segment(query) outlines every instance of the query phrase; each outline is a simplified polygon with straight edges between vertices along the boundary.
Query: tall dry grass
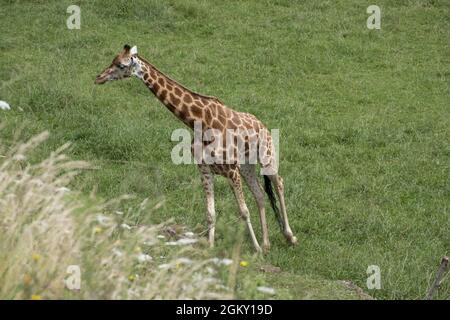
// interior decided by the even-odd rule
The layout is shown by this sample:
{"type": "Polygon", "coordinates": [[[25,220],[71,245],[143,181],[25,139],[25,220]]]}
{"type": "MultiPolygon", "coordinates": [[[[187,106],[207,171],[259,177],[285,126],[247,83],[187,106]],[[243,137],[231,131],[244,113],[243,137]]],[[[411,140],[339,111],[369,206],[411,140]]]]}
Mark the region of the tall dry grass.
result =
{"type": "MultiPolygon", "coordinates": [[[[89,167],[86,162],[69,160],[63,153],[67,148],[67,144],[50,154],[48,158],[36,164],[29,163],[28,156],[41,143],[47,139],[48,133],[44,132],[24,143],[20,143],[8,150],[0,144],[0,232],[0,299],[199,299],[232,298],[233,294],[223,283],[218,274],[225,274],[215,259],[209,259],[201,248],[190,246],[169,246],[163,236],[165,225],[150,225],[130,226],[124,223],[122,213],[112,210],[121,198],[105,203],[69,189],[70,183],[79,172],[89,167]],[[80,288],[76,289],[66,284],[74,279],[68,268],[73,265],[79,267],[81,277],[80,288]]],[[[150,214],[152,210],[145,200],[136,210],[141,214],[150,214]]]]}

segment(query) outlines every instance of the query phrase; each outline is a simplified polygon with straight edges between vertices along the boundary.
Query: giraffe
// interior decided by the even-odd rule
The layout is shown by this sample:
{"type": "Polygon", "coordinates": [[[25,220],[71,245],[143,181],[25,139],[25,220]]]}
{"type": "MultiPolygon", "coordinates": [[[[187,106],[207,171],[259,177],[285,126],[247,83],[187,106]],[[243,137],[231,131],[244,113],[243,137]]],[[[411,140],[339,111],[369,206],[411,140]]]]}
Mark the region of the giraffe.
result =
{"type": "MultiPolygon", "coordinates": [[[[197,93],[187,88],[160,71],[153,65],[138,54],[136,46],[132,47],[126,44],[109,66],[95,79],[95,84],[103,84],[109,81],[122,79],[134,76],[141,80],[160,101],[178,118],[186,125],[193,130],[195,123],[200,123],[203,131],[210,129],[223,133],[233,130],[247,133],[243,139],[245,143],[244,158],[248,160],[249,152],[249,144],[256,138],[260,138],[264,142],[256,145],[266,157],[266,162],[262,162],[259,156],[257,160],[261,167],[268,169],[264,175],[264,190],[268,196],[272,207],[280,224],[281,230],[289,244],[294,245],[298,242],[289,225],[285,201],[283,180],[275,169],[275,152],[270,134],[265,126],[254,115],[233,110],[224,105],[218,98],[197,93]],[[281,208],[281,213],[278,208],[272,186],[274,186],[281,208]]],[[[201,159],[197,163],[201,176],[202,186],[205,194],[208,230],[208,240],[210,247],[214,246],[216,216],[214,197],[214,175],[221,175],[227,179],[234,193],[239,209],[240,217],[245,221],[253,244],[257,252],[267,252],[270,246],[265,210],[263,189],[257,178],[256,164],[248,161],[243,163],[236,161],[236,157],[228,157],[229,161],[225,163],[207,163],[201,159]],[[242,187],[242,177],[248,186],[256,202],[259,212],[263,241],[263,250],[256,238],[251,222],[249,209],[246,204],[242,187]]],[[[233,144],[230,155],[236,155],[239,151],[233,144]]],[[[234,133],[234,138],[240,138],[239,134],[234,133]]],[[[223,153],[227,146],[216,153],[223,153]]],[[[196,147],[193,141],[192,150],[196,147]]]]}

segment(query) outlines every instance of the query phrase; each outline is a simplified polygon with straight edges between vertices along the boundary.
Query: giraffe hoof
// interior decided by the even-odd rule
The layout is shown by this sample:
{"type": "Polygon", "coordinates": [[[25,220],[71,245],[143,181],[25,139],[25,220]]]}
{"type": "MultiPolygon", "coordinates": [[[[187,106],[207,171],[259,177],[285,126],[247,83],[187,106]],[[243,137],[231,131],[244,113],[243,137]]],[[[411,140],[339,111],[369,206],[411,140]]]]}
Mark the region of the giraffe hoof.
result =
{"type": "Polygon", "coordinates": [[[292,245],[296,245],[298,242],[298,240],[295,236],[291,236],[289,239],[290,244],[292,245]]]}
{"type": "Polygon", "coordinates": [[[259,246],[255,248],[257,254],[262,254],[263,253],[263,249],[262,251],[261,246],[260,248],[259,246]]]}

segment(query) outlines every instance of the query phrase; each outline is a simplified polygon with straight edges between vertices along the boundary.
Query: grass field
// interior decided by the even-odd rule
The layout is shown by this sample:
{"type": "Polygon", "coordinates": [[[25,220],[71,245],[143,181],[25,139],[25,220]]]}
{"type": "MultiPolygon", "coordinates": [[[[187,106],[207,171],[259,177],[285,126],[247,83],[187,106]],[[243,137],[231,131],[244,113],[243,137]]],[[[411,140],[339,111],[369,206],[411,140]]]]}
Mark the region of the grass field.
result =
{"type": "MultiPolygon", "coordinates": [[[[242,251],[251,268],[242,268],[239,278],[243,285],[256,281],[272,286],[288,298],[349,298],[338,287],[338,280],[350,280],[377,299],[416,299],[424,297],[442,256],[450,254],[450,2],[443,0],[376,0],[382,11],[381,30],[369,30],[366,26],[368,1],[196,1],[190,0],[152,1],[76,1],[81,8],[81,30],[68,30],[66,9],[73,1],[3,1],[0,13],[1,40],[0,45],[0,99],[11,103],[12,111],[0,111],[0,140],[10,145],[19,131],[24,139],[47,129],[51,137],[35,155],[34,160],[40,159],[67,141],[74,142],[69,154],[74,159],[86,160],[97,166],[76,179],[71,187],[87,194],[94,189],[99,197],[110,199],[126,193],[136,196],[130,206],[147,197],[155,203],[164,201],[163,206],[149,216],[130,214],[125,218],[129,224],[164,221],[170,219],[199,231],[206,229],[204,200],[198,172],[194,165],[176,166],[170,160],[170,153],[175,143],[170,141],[172,130],[184,127],[137,79],[94,86],[95,76],[108,65],[124,44],[137,45],[140,54],[175,79],[198,92],[216,96],[236,110],[253,113],[269,127],[280,129],[280,172],[285,181],[288,212],[292,227],[299,240],[299,246],[288,247],[280,233],[273,214],[269,218],[272,249],[263,259],[254,257],[250,239],[244,241],[242,251]],[[380,266],[382,289],[373,291],[366,288],[367,268],[370,264],[380,266]],[[270,264],[282,268],[279,276],[258,272],[260,264],[270,264]]],[[[225,179],[216,179],[217,245],[211,255],[231,256],[236,241],[237,205],[225,179]]],[[[450,299],[450,281],[447,277],[436,298],[450,299]]],[[[256,207],[249,195],[248,203],[260,237],[256,207]]],[[[256,297],[243,288],[237,295],[244,298],[256,297]]]]}

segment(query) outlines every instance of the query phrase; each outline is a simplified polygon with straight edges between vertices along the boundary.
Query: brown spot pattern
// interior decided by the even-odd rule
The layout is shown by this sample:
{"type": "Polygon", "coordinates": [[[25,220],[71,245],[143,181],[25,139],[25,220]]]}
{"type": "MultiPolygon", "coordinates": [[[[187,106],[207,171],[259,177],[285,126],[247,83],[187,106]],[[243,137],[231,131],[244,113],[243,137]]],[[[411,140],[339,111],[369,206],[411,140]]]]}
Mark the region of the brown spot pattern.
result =
{"type": "Polygon", "coordinates": [[[170,94],[170,98],[171,102],[175,105],[179,105],[180,101],[180,99],[176,97],[171,93],[170,94]]]}
{"type": "Polygon", "coordinates": [[[175,95],[180,96],[181,96],[182,92],[178,87],[175,87],[174,89],[175,95]]]}
{"type": "Polygon", "coordinates": [[[164,101],[166,99],[167,95],[167,90],[163,89],[160,95],[160,96],[164,101]]]}
{"type": "Polygon", "coordinates": [[[201,118],[202,116],[202,108],[199,107],[194,105],[194,106],[191,107],[191,112],[193,116],[197,118],[201,118]]]}
{"type": "Polygon", "coordinates": [[[189,104],[193,101],[191,95],[189,94],[185,94],[183,98],[184,102],[189,104]]]}

